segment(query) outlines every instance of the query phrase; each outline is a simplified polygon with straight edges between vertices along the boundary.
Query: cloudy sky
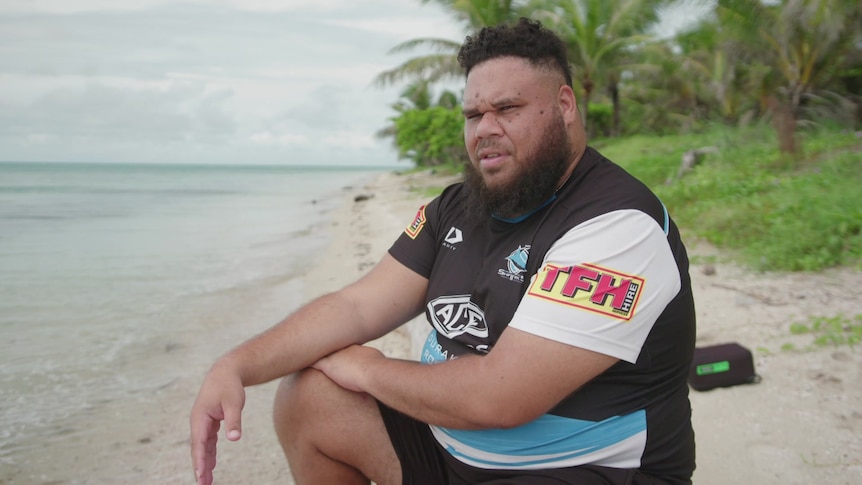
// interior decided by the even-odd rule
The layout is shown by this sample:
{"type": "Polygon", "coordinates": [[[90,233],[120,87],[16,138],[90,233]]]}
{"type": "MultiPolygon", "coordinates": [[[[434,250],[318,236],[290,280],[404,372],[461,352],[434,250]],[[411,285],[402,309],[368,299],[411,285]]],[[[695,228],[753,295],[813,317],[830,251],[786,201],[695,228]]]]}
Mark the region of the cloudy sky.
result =
{"type": "Polygon", "coordinates": [[[381,89],[370,85],[376,74],[400,64],[409,55],[387,55],[390,48],[405,40],[422,37],[464,38],[460,26],[435,5],[422,5],[420,0],[7,0],[0,0],[0,161],[62,161],[190,163],[384,165],[398,163],[390,141],[375,139],[374,133],[386,124],[402,86],[381,89]]]}
{"type": "MultiPolygon", "coordinates": [[[[400,64],[413,54],[389,55],[388,50],[404,40],[435,36],[460,41],[466,32],[433,2],[427,6],[415,0],[0,0],[0,161],[54,161],[267,164],[400,165],[389,140],[375,139],[374,133],[386,125],[403,85],[381,89],[370,84],[377,74],[400,64]]],[[[698,4],[707,0],[679,0],[684,4],[698,4]]]]}

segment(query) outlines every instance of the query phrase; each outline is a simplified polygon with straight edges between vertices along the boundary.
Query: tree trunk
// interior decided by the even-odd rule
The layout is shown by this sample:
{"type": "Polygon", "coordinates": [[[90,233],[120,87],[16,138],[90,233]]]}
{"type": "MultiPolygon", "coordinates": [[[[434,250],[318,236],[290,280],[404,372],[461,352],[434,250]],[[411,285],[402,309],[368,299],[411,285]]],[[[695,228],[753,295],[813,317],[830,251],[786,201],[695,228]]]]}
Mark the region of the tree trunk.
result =
{"type": "Polygon", "coordinates": [[[592,139],[591,127],[589,121],[589,105],[590,101],[591,93],[594,87],[594,84],[591,79],[588,78],[583,80],[583,85],[585,93],[583,103],[583,111],[582,116],[585,129],[588,137],[592,139]]]}
{"type": "Polygon", "coordinates": [[[783,102],[774,96],[769,96],[766,101],[767,106],[772,114],[772,121],[775,128],[779,144],[779,148],[780,152],[796,156],[799,154],[799,147],[795,136],[796,124],[796,120],[793,108],[787,100],[783,102]]]}
{"type": "Polygon", "coordinates": [[[611,137],[618,137],[620,134],[620,126],[621,122],[620,117],[620,109],[621,111],[619,96],[619,87],[618,82],[615,80],[609,84],[609,92],[612,102],[613,111],[612,118],[611,137]]]}

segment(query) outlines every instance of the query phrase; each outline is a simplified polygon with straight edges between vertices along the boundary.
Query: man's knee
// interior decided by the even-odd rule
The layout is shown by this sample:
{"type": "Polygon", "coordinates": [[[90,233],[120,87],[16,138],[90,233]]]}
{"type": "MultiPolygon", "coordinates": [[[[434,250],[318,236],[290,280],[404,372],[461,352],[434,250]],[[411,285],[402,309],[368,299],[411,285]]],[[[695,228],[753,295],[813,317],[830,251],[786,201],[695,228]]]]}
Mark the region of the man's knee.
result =
{"type": "Polygon", "coordinates": [[[273,416],[276,427],[279,434],[287,429],[292,429],[303,423],[310,424],[310,420],[319,408],[321,401],[325,401],[326,387],[334,385],[323,373],[313,369],[306,369],[284,377],[277,388],[273,410],[273,416]]]}
{"type": "Polygon", "coordinates": [[[275,399],[276,411],[284,407],[291,407],[300,403],[301,398],[307,398],[311,388],[320,384],[315,382],[326,378],[322,373],[313,369],[305,369],[282,378],[277,389],[275,399]]]}
{"type": "Polygon", "coordinates": [[[370,412],[377,413],[375,400],[367,394],[350,391],[339,386],[320,371],[309,368],[283,378],[277,390],[274,405],[273,414],[276,430],[280,437],[286,432],[293,435],[316,431],[332,432],[331,428],[360,419],[366,419],[370,412]]]}
{"type": "MultiPolygon", "coordinates": [[[[348,475],[358,471],[380,483],[397,483],[400,476],[400,465],[390,442],[375,399],[367,394],[350,391],[339,386],[318,370],[307,369],[283,379],[278,387],[273,410],[275,429],[286,456],[294,473],[303,476],[313,476],[307,468],[323,459],[333,471],[335,463],[346,464],[352,469],[340,471],[348,475]],[[356,446],[357,440],[364,442],[365,446],[356,446]]],[[[353,483],[339,478],[338,483],[353,483]]]]}

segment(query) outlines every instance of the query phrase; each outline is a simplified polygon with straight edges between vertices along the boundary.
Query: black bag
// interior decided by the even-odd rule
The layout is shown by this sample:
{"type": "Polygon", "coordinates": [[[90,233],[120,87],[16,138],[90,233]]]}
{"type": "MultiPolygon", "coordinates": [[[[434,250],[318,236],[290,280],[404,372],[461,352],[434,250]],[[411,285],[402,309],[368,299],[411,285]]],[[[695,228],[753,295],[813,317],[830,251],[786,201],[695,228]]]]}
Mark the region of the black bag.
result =
{"type": "Polygon", "coordinates": [[[693,360],[689,375],[689,383],[692,388],[699,391],[709,390],[718,387],[726,387],[743,384],[758,383],[761,377],[755,373],[752,353],[746,348],[736,343],[728,343],[712,346],[695,348],[693,360]]]}

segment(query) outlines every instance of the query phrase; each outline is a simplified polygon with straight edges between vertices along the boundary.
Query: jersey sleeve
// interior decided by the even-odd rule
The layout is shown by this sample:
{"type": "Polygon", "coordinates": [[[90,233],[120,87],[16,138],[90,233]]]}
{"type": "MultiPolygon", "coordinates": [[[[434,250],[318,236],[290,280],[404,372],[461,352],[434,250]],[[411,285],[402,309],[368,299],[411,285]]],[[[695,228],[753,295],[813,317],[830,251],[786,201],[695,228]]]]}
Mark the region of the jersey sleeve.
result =
{"type": "Polygon", "coordinates": [[[557,240],[547,252],[539,270],[532,278],[509,326],[535,335],[615,357],[631,363],[636,362],[642,346],[657,319],[681,288],[680,274],[663,229],[653,218],[638,210],[621,210],[604,214],[574,227],[557,240]]]}
{"type": "Polygon", "coordinates": [[[414,218],[392,245],[389,250],[390,255],[416,273],[426,278],[430,277],[436,254],[436,238],[435,229],[437,225],[437,213],[440,203],[440,197],[419,208],[414,218]]]}

